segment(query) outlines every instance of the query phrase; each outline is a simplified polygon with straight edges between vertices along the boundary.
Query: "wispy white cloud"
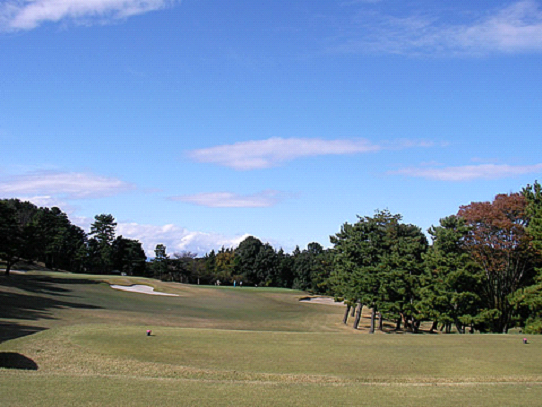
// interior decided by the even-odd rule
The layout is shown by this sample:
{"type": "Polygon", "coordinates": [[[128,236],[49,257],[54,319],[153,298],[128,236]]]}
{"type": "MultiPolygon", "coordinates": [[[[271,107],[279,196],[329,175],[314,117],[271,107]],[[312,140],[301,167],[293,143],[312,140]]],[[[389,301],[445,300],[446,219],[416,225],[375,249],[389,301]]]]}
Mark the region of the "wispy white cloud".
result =
{"type": "Polygon", "coordinates": [[[356,20],[357,33],[350,32],[335,49],[344,52],[378,52],[402,54],[473,55],[484,55],[492,53],[509,53],[538,52],[542,51],[542,11],[537,0],[522,0],[501,8],[497,8],[468,22],[452,24],[435,15],[429,15],[423,12],[404,16],[393,16],[374,13],[361,13],[356,20]]]}
{"type": "Polygon", "coordinates": [[[163,226],[133,223],[124,223],[118,222],[116,233],[118,237],[121,235],[126,238],[134,239],[140,241],[148,257],[154,257],[154,250],[157,244],[165,244],[168,253],[188,251],[202,255],[212,250],[218,250],[223,246],[227,248],[234,248],[249,235],[226,236],[218,233],[208,233],[196,231],[191,231],[182,227],[173,224],[161,225],[163,226]]]}
{"type": "Polygon", "coordinates": [[[202,206],[218,208],[218,207],[227,208],[255,208],[270,207],[275,205],[285,198],[286,198],[287,194],[273,190],[268,190],[253,194],[243,195],[230,192],[221,192],[201,193],[193,195],[188,195],[173,197],[170,198],[171,200],[180,201],[202,206]]]}
{"type": "Polygon", "coordinates": [[[380,148],[363,139],[357,140],[331,140],[304,138],[292,138],[286,139],[277,137],[264,140],[256,140],[236,143],[232,145],[225,145],[196,150],[189,153],[190,157],[196,161],[216,164],[240,170],[249,170],[273,167],[300,157],[362,153],[380,150],[380,148]]]}
{"type": "Polygon", "coordinates": [[[442,181],[469,181],[481,179],[484,180],[489,180],[507,178],[520,175],[534,173],[542,173],[542,163],[540,164],[525,166],[519,166],[488,164],[460,166],[439,168],[430,168],[426,167],[420,168],[406,168],[391,172],[389,173],[442,181]]]}
{"type": "Polygon", "coordinates": [[[180,0],[7,0],[0,5],[0,28],[7,30],[27,30],[32,29],[45,22],[57,22],[65,20],[83,24],[102,23],[121,19],[155,10],[161,9],[171,4],[180,2],[180,0]]]}
{"type": "Polygon", "coordinates": [[[397,142],[384,143],[380,145],[376,145],[365,139],[340,139],[330,140],[315,138],[281,138],[277,137],[263,140],[257,140],[241,142],[229,145],[214,146],[209,148],[194,150],[188,153],[189,157],[198,162],[211,163],[232,168],[238,170],[248,170],[268,168],[277,166],[289,161],[304,157],[331,155],[345,155],[375,152],[383,149],[402,148],[408,148],[416,146],[425,147],[433,144],[432,143],[401,140],[397,142]]]}
{"type": "Polygon", "coordinates": [[[32,196],[28,197],[22,196],[17,197],[22,201],[27,201],[32,203],[39,207],[49,207],[47,208],[56,207],[61,208],[64,212],[68,213],[73,212],[73,208],[68,204],[64,201],[55,197],[46,195],[42,195],[40,196],[32,196]]]}
{"type": "Polygon", "coordinates": [[[134,186],[119,179],[87,173],[43,172],[33,172],[33,173],[12,177],[6,180],[0,182],[0,197],[17,197],[32,194],[50,197],[54,195],[57,200],[59,196],[70,199],[96,198],[114,195],[134,188],[134,186]]]}

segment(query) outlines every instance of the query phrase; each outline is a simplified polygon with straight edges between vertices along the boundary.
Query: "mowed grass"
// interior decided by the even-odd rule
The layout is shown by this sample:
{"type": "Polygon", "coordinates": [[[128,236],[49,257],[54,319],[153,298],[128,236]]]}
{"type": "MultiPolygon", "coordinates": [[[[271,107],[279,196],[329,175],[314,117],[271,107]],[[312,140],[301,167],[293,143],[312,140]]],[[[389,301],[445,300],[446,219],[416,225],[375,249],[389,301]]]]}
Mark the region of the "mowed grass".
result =
{"type": "Polygon", "coordinates": [[[526,346],[518,335],[367,335],[342,324],[343,307],[298,302],[304,292],[260,288],[200,287],[161,283],[155,280],[109,277],[79,276],[54,273],[34,273],[1,279],[0,291],[3,342],[0,346],[0,357],[5,367],[0,369],[0,405],[5,406],[147,406],[151,405],[246,406],[446,406],[457,405],[482,406],[540,406],[542,398],[542,339],[530,336],[526,346]],[[108,283],[153,285],[156,290],[174,293],[180,297],[163,297],[112,290],[108,283]],[[154,335],[146,336],[146,329],[152,329],[154,335]]]}

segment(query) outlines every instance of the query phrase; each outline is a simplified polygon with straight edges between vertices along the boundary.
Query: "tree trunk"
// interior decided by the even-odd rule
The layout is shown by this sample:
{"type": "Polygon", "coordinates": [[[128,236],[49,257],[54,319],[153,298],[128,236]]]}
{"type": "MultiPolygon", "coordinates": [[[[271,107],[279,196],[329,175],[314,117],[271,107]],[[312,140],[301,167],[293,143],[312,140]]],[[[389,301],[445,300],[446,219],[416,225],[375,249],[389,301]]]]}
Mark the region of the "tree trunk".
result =
{"type": "Polygon", "coordinates": [[[412,329],[413,333],[418,333],[421,322],[416,320],[413,317],[412,322],[412,329]]]}
{"type": "Polygon", "coordinates": [[[434,333],[434,329],[435,331],[438,327],[438,321],[433,321],[432,328],[431,326],[430,333],[434,333]]]}
{"type": "Polygon", "coordinates": [[[410,322],[407,316],[405,315],[403,315],[403,323],[405,333],[410,327],[410,322]]]}
{"type": "Polygon", "coordinates": [[[8,277],[10,276],[11,266],[17,262],[12,259],[12,260],[8,260],[6,261],[5,276],[8,277]]]}
{"type": "Polygon", "coordinates": [[[351,305],[349,304],[346,305],[346,309],[343,319],[343,324],[347,324],[347,322],[349,314],[351,307],[351,305]]]}
{"type": "Polygon", "coordinates": [[[455,321],[455,325],[457,330],[459,334],[464,334],[465,332],[464,327],[458,322],[460,321],[455,321]]]}
{"type": "Polygon", "coordinates": [[[372,334],[374,333],[375,320],[376,312],[376,308],[374,305],[371,312],[371,322],[370,329],[369,333],[372,334]]]}
{"type": "Polygon", "coordinates": [[[358,329],[359,324],[361,319],[363,304],[359,303],[359,304],[357,307],[356,315],[354,323],[354,329],[358,329]]]}
{"type": "Polygon", "coordinates": [[[397,318],[396,324],[395,331],[399,331],[401,328],[402,321],[402,317],[401,316],[397,318]]]}
{"type": "Polygon", "coordinates": [[[379,317],[379,324],[378,328],[380,332],[381,331],[383,330],[383,317],[381,312],[378,313],[379,317]]]}
{"type": "Polygon", "coordinates": [[[356,308],[355,306],[351,308],[351,317],[354,317],[355,315],[356,308]]]}

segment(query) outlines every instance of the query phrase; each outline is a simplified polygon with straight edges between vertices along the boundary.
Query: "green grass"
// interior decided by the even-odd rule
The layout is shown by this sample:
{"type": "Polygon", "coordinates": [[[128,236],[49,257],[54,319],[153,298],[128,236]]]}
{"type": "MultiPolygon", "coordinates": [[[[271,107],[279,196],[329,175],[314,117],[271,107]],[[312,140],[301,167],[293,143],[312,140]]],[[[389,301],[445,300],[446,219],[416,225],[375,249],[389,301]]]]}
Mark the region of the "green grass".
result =
{"type": "Polygon", "coordinates": [[[518,335],[368,335],[341,324],[343,307],[300,303],[303,292],[288,290],[179,285],[138,278],[82,276],[68,274],[33,272],[0,280],[2,342],[0,346],[0,363],[13,368],[0,368],[0,398],[2,406],[179,406],[310,406],[456,406],[538,406],[542,397],[542,338],[530,337],[526,346],[518,335]],[[178,298],[121,292],[111,289],[108,284],[151,284],[156,290],[178,294],[178,298]],[[146,336],[146,329],[152,329],[153,336],[146,336]]]}

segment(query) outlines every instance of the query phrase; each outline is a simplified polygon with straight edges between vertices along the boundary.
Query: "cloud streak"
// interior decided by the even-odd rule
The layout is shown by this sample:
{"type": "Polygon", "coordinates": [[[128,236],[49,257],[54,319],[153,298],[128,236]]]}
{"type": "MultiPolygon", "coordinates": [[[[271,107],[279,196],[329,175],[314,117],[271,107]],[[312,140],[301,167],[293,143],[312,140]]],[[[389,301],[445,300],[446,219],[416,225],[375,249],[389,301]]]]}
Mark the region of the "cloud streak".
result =
{"type": "Polygon", "coordinates": [[[201,193],[193,195],[187,195],[168,198],[171,200],[187,202],[195,205],[216,208],[261,208],[274,206],[286,197],[285,194],[274,190],[267,190],[254,194],[242,195],[230,192],[221,192],[201,193]]]}
{"type": "Polygon", "coordinates": [[[365,139],[340,139],[330,140],[315,138],[281,138],[277,137],[264,140],[257,140],[241,142],[229,145],[214,146],[209,148],[194,150],[188,153],[189,157],[195,161],[205,163],[210,163],[239,170],[250,170],[274,167],[299,158],[329,155],[349,155],[376,152],[384,149],[407,148],[417,146],[426,147],[434,144],[401,140],[398,142],[376,145],[365,139]]]}
{"type": "Polygon", "coordinates": [[[462,181],[485,180],[492,180],[512,177],[525,174],[536,173],[542,172],[542,163],[540,164],[525,166],[519,166],[488,164],[437,168],[405,168],[390,173],[441,181],[453,181],[458,182],[462,181]]]}
{"type": "Polygon", "coordinates": [[[33,29],[45,22],[59,22],[65,20],[84,24],[103,23],[127,18],[136,15],[164,8],[171,4],[179,2],[179,0],[10,0],[0,5],[0,28],[10,31],[33,29]]]}
{"type": "Polygon", "coordinates": [[[130,184],[115,178],[107,177],[86,173],[35,172],[34,173],[17,176],[0,183],[0,196],[7,197],[15,197],[23,195],[33,194],[49,196],[53,195],[60,196],[70,199],[101,198],[99,197],[111,196],[135,188],[130,184]]]}
{"type": "Polygon", "coordinates": [[[453,24],[443,22],[438,16],[421,14],[398,17],[373,13],[359,14],[355,24],[357,30],[363,29],[363,33],[351,33],[334,50],[349,53],[363,53],[372,52],[417,55],[485,55],[493,53],[521,53],[542,51],[542,11],[536,0],[522,0],[493,11],[486,15],[469,22],[453,24]]]}

